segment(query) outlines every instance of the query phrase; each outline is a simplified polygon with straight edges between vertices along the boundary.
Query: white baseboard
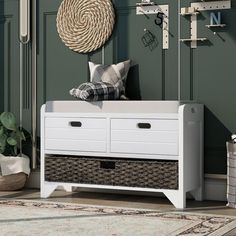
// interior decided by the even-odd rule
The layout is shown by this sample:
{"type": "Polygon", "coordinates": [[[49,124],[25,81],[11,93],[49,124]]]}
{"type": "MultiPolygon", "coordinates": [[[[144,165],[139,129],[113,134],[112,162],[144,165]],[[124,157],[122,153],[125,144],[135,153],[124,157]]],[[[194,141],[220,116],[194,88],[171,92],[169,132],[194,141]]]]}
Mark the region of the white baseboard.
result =
{"type": "Polygon", "coordinates": [[[225,175],[205,175],[205,190],[204,199],[208,200],[225,201],[227,200],[226,196],[227,190],[227,179],[225,175]]]}
{"type": "MultiPolygon", "coordinates": [[[[225,201],[226,201],[227,179],[226,181],[226,175],[217,175],[205,174],[205,182],[204,199],[206,200],[225,201]]],[[[26,187],[31,188],[35,188],[39,189],[40,187],[40,172],[39,170],[35,170],[30,174],[30,178],[28,180],[26,184],[26,187]]],[[[103,192],[107,192],[107,190],[87,189],[79,189],[83,191],[103,192]]],[[[144,193],[138,193],[139,195],[142,194],[153,195],[151,192],[150,194],[144,193]]],[[[108,191],[114,193],[119,192],[117,191],[108,191]]],[[[132,192],[133,195],[136,192],[132,192]]]]}
{"type": "Polygon", "coordinates": [[[40,187],[40,172],[37,168],[36,170],[31,171],[30,175],[27,181],[25,186],[28,188],[34,188],[39,189],[40,187]]]}

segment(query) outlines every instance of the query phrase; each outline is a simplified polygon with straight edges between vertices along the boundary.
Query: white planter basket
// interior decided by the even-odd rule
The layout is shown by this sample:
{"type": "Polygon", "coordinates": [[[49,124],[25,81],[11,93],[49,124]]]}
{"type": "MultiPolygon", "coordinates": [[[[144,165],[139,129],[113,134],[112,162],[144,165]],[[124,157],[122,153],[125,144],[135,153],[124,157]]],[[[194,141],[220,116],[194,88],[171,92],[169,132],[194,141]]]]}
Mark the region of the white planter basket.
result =
{"type": "Polygon", "coordinates": [[[231,142],[227,142],[226,144],[227,148],[227,198],[228,202],[227,206],[231,207],[236,208],[236,143],[231,142]]]}
{"type": "Polygon", "coordinates": [[[0,155],[0,191],[10,191],[22,189],[24,186],[28,176],[30,172],[29,163],[29,158],[25,156],[24,157],[14,156],[5,156],[1,154],[0,155]]]}
{"type": "Polygon", "coordinates": [[[12,174],[13,175],[0,176],[0,191],[10,191],[19,190],[23,188],[25,184],[27,177],[27,175],[26,174],[21,172],[22,173],[12,174]]]}

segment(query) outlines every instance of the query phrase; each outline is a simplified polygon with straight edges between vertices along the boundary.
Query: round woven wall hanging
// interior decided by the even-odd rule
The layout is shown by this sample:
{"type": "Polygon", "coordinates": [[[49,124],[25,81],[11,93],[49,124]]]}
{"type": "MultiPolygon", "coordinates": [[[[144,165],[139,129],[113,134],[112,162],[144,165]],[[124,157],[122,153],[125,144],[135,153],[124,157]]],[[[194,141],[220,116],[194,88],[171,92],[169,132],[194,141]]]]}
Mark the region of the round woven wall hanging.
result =
{"type": "Polygon", "coordinates": [[[101,47],[108,39],[112,33],[114,25],[115,19],[114,9],[111,0],[63,0],[59,8],[57,16],[57,30],[61,39],[69,48],[77,52],[84,53],[90,52],[95,50],[101,47]]]}

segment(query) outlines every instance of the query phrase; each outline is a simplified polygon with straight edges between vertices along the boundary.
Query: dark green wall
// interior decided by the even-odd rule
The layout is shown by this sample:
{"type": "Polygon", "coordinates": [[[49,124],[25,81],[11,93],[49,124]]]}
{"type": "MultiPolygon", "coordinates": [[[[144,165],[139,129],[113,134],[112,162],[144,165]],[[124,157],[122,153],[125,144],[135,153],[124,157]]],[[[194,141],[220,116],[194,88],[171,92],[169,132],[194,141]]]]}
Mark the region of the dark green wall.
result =
{"type": "Polygon", "coordinates": [[[1,112],[4,108],[4,110],[10,110],[17,114],[19,113],[19,106],[16,101],[19,101],[19,56],[18,29],[18,14],[17,5],[18,1],[14,1],[12,0],[8,1],[4,1],[0,0],[0,33],[1,31],[0,40],[1,40],[0,47],[0,86],[1,84],[0,92],[1,90],[0,97],[0,106],[1,112]]]}
{"type": "MultiPolygon", "coordinates": [[[[18,0],[0,0],[0,112],[5,111],[10,111],[14,113],[19,120],[19,97],[20,75],[20,49],[18,23],[18,0]]],[[[31,130],[31,93],[30,62],[30,45],[24,47],[23,51],[25,64],[24,68],[23,85],[23,124],[26,129],[31,130]]]]}
{"type": "MultiPolygon", "coordinates": [[[[4,71],[4,53],[0,53],[0,71],[1,75],[0,80],[0,111],[1,113],[4,109],[4,81],[2,75],[3,77],[4,71]]],[[[3,52],[4,50],[4,19],[3,17],[4,13],[3,8],[4,10],[4,2],[0,2],[0,43],[1,41],[0,48],[0,52],[3,52]]]]}
{"type": "MultiPolygon", "coordinates": [[[[189,44],[181,44],[181,79],[182,89],[181,98],[195,100],[205,105],[205,168],[206,172],[215,173],[226,173],[226,154],[225,143],[230,137],[231,132],[236,132],[236,111],[234,107],[236,103],[233,98],[236,84],[235,76],[236,56],[236,29],[233,22],[236,20],[236,2],[232,0],[232,9],[228,10],[221,10],[223,23],[227,24],[226,28],[210,30],[205,25],[210,24],[209,11],[203,12],[198,16],[198,37],[205,37],[210,40],[199,44],[198,49],[190,49],[189,44]],[[217,33],[215,36],[213,30],[217,33]]],[[[190,16],[181,18],[181,29],[182,38],[188,37],[189,33],[190,16]]],[[[192,1],[181,1],[183,7],[192,1]]]]}
{"type": "MultiPolygon", "coordinates": [[[[230,137],[231,132],[236,132],[236,113],[234,109],[235,101],[233,97],[236,84],[234,72],[236,61],[236,29],[234,25],[236,18],[236,3],[232,1],[233,6],[231,10],[222,11],[224,21],[228,26],[218,31],[218,35],[214,35],[212,31],[205,27],[209,22],[209,12],[205,12],[199,16],[198,25],[198,36],[210,39],[205,43],[200,43],[197,49],[190,49],[189,44],[181,43],[181,100],[194,100],[205,104],[205,173],[226,173],[226,156],[225,143],[230,137]]],[[[178,80],[177,75],[178,53],[177,22],[178,17],[177,8],[177,1],[169,0],[159,0],[158,4],[169,4],[170,23],[169,34],[170,41],[168,50],[162,50],[162,30],[154,24],[155,14],[148,17],[135,15],[135,5],[138,0],[114,0],[114,5],[116,12],[116,25],[112,36],[105,46],[105,64],[114,63],[131,58],[132,64],[127,83],[128,96],[132,99],[155,100],[176,100],[178,96],[178,80]],[[157,46],[152,50],[144,46],[141,39],[144,34],[144,29],[148,29],[155,35],[157,46]]],[[[40,106],[47,100],[72,100],[68,92],[71,88],[89,80],[88,61],[90,60],[98,63],[102,63],[102,54],[101,50],[88,54],[78,54],[68,49],[59,38],[56,28],[56,16],[61,0],[39,0],[38,5],[38,94],[38,118],[40,106]]],[[[9,89],[17,88],[17,76],[7,79],[3,67],[6,63],[7,51],[0,55],[1,67],[0,85],[10,80],[9,89]]],[[[181,38],[190,38],[190,17],[181,17],[181,38]]],[[[3,94],[1,86],[0,103],[0,109],[11,100],[17,101],[17,96],[10,100],[5,89],[3,94]]],[[[2,50],[2,40],[5,44],[9,42],[8,35],[4,32],[5,41],[1,33],[0,38],[1,42],[0,46],[2,50]]],[[[30,97],[29,78],[25,83],[25,89],[30,97]]],[[[189,6],[190,0],[181,0],[181,7],[189,6]]],[[[17,0],[10,0],[6,1],[0,0],[1,4],[15,2],[15,9],[17,0]]],[[[4,27],[0,20],[0,32],[7,27],[5,22],[4,27]]],[[[13,57],[10,61],[10,66],[17,65],[13,57]]],[[[11,36],[12,47],[15,47],[15,37],[11,36]]],[[[30,111],[31,106],[29,102],[26,110],[30,111]]],[[[4,15],[9,15],[8,10],[5,9],[4,15]]],[[[31,116],[27,115],[25,121],[29,120],[31,116]]],[[[17,109],[11,105],[12,110],[17,109]]],[[[3,13],[0,12],[1,19],[3,13]]]]}

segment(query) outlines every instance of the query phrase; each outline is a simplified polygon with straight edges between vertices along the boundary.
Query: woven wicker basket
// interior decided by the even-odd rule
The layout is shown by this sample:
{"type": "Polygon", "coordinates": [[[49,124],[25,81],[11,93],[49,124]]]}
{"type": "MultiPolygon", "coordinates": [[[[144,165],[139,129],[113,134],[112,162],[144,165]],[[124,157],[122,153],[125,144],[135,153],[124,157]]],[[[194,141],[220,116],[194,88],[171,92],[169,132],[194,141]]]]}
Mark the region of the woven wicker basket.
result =
{"type": "Polygon", "coordinates": [[[45,180],[53,182],[67,182],[72,183],[95,184],[102,185],[123,186],[147,188],[170,189],[178,189],[178,161],[149,160],[119,159],[112,158],[112,159],[105,158],[79,157],[51,156],[45,158],[45,180]]]}
{"type": "Polygon", "coordinates": [[[26,174],[21,172],[22,173],[12,174],[13,175],[0,176],[0,191],[8,191],[19,190],[23,188],[25,184],[27,177],[27,175],[26,174]]]}

